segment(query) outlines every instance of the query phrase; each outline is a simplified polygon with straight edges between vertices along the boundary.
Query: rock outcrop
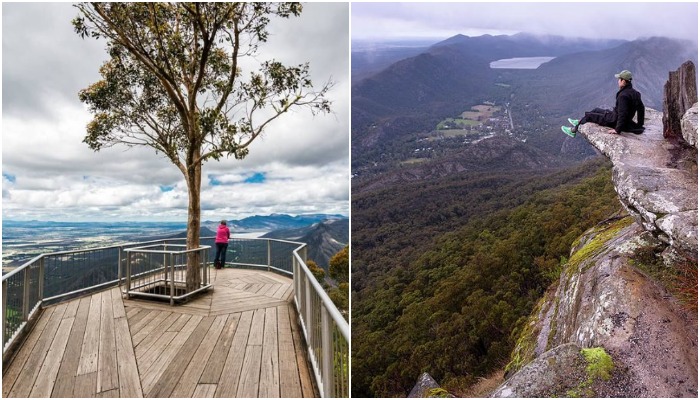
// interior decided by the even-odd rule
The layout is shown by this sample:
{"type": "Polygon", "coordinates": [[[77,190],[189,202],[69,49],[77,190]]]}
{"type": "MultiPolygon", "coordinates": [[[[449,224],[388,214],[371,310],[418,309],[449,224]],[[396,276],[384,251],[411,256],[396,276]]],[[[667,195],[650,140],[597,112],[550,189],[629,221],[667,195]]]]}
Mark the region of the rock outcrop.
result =
{"type": "Polygon", "coordinates": [[[681,127],[682,135],[684,139],[689,145],[697,148],[698,130],[698,104],[696,103],[689,109],[688,109],[681,120],[681,127]]]}
{"type": "Polygon", "coordinates": [[[613,163],[613,183],[625,210],[584,233],[572,247],[571,255],[558,281],[546,293],[531,316],[517,343],[508,370],[509,377],[492,397],[513,397],[589,396],[598,397],[698,397],[697,316],[668,291],[668,282],[660,282],[659,277],[677,277],[680,270],[697,273],[697,211],[698,205],[697,164],[697,103],[676,117],[683,138],[665,139],[661,112],[646,109],[645,132],[639,135],[624,132],[620,135],[608,134],[608,128],[586,123],[579,128],[580,133],[613,163]],[[610,360],[614,367],[608,376],[590,377],[591,367],[580,359],[591,348],[600,349],[610,360]]]}
{"type": "Polygon", "coordinates": [[[695,65],[690,61],[685,61],[678,70],[669,72],[669,78],[664,87],[663,132],[663,136],[667,138],[682,138],[681,119],[689,108],[698,101],[697,93],[696,74],[695,65]]]}
{"type": "Polygon", "coordinates": [[[638,255],[641,249],[656,249],[665,246],[628,216],[607,221],[585,233],[575,247],[572,255],[555,289],[549,292],[540,305],[516,349],[522,364],[533,361],[513,375],[494,393],[495,397],[547,397],[561,394],[561,390],[591,390],[598,397],[697,397],[697,326],[691,315],[684,311],[664,288],[636,267],[647,261],[638,255]],[[550,362],[551,350],[569,344],[580,350],[595,347],[602,347],[610,354],[615,366],[613,379],[596,381],[586,385],[581,385],[582,367],[574,362],[566,369],[558,364],[565,364],[573,359],[570,355],[561,361],[559,355],[550,362]],[[566,388],[546,374],[563,374],[573,377],[566,388]],[[531,364],[539,365],[538,369],[554,369],[546,373],[533,374],[531,364]]]}
{"type": "Polygon", "coordinates": [[[437,382],[433,379],[431,375],[426,372],[424,372],[419,378],[416,384],[408,395],[408,398],[452,398],[455,397],[445,390],[441,388],[437,382]]]}
{"type": "Polygon", "coordinates": [[[492,397],[561,397],[585,377],[585,363],[581,354],[581,348],[573,343],[568,343],[550,350],[520,370],[518,374],[518,379],[512,379],[506,384],[498,388],[492,397]]]}
{"type": "Polygon", "coordinates": [[[638,135],[624,132],[620,135],[608,134],[608,129],[594,124],[583,124],[579,130],[585,138],[613,162],[613,181],[621,202],[628,211],[644,228],[670,245],[669,253],[676,252],[687,254],[697,254],[698,245],[697,228],[698,191],[697,180],[697,148],[684,146],[678,142],[664,139],[661,125],[661,113],[647,108],[644,134],[638,135]]]}

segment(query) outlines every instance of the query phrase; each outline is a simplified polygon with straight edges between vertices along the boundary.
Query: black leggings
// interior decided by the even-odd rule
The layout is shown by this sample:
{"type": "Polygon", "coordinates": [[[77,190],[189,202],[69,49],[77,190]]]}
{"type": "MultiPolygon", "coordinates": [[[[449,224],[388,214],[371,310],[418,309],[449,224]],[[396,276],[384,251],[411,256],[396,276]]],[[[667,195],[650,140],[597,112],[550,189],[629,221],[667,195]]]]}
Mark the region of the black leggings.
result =
{"type": "Polygon", "coordinates": [[[219,260],[221,257],[221,267],[225,266],[226,255],[228,244],[229,243],[216,243],[216,249],[215,262],[219,260]]]}
{"type": "Polygon", "coordinates": [[[588,112],[585,112],[585,116],[580,120],[579,124],[583,124],[588,122],[592,122],[604,126],[614,128],[616,125],[616,116],[614,111],[598,108],[596,108],[588,112]]]}

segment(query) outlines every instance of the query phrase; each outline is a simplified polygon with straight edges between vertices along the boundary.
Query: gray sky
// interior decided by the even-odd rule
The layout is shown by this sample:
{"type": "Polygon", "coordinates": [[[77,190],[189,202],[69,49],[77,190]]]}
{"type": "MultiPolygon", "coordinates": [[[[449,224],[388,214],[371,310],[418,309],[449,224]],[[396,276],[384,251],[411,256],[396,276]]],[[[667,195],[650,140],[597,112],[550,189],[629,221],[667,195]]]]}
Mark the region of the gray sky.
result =
{"type": "MultiPolygon", "coordinates": [[[[2,3],[2,211],[3,219],[32,219],[77,221],[148,220],[185,221],[187,214],[187,195],[184,179],[176,167],[149,148],[114,147],[95,153],[82,142],[90,115],[77,96],[78,91],[99,80],[98,68],[106,58],[104,42],[79,38],[74,32],[70,22],[78,13],[69,3],[34,4],[2,3]]],[[[265,135],[251,146],[249,156],[242,161],[232,159],[206,163],[203,170],[202,219],[240,218],[251,215],[274,213],[349,213],[349,98],[348,3],[305,4],[301,17],[288,20],[272,20],[268,44],[262,45],[258,60],[277,59],[290,65],[310,61],[314,83],[320,86],[331,77],[337,82],[329,96],[333,101],[334,114],[313,117],[309,111],[299,111],[286,114],[268,128],[265,135]]]]}
{"type": "Polygon", "coordinates": [[[555,2],[539,3],[522,2],[510,3],[499,2],[481,3],[474,2],[460,3],[353,3],[351,7],[352,23],[352,39],[405,38],[445,38],[460,34],[475,36],[486,34],[511,34],[522,32],[589,38],[607,38],[633,40],[641,37],[662,36],[686,39],[698,42],[698,2],[674,3],[651,3],[634,1],[623,3],[559,3],[555,2]]]}

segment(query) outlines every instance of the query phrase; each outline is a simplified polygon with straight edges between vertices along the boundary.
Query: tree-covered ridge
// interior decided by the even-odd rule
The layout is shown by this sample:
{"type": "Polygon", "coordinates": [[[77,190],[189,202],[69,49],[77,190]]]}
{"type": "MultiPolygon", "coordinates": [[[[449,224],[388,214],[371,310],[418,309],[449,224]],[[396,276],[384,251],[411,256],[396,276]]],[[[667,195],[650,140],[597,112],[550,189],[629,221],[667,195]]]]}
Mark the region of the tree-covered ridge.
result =
{"type": "MultiPolygon", "coordinates": [[[[375,280],[353,298],[353,396],[385,396],[406,395],[421,372],[428,372],[448,388],[461,388],[507,363],[514,341],[533,307],[545,290],[558,276],[562,259],[568,257],[571,244],[583,232],[616,211],[620,206],[610,180],[610,168],[599,164],[582,178],[580,168],[554,175],[559,179],[568,175],[571,179],[565,184],[528,194],[527,199],[516,207],[500,207],[500,211],[473,217],[466,225],[442,236],[426,251],[407,264],[395,266],[383,275],[374,275],[375,280]]],[[[538,179],[520,186],[540,185],[552,176],[538,179]]],[[[509,200],[514,201],[523,196],[516,189],[509,200]]]]}
{"type": "Polygon", "coordinates": [[[307,266],[316,279],[322,286],[331,300],[345,318],[348,319],[349,303],[349,246],[346,246],[330,258],[328,274],[332,281],[326,280],[326,271],[312,260],[307,260],[307,266]]]}

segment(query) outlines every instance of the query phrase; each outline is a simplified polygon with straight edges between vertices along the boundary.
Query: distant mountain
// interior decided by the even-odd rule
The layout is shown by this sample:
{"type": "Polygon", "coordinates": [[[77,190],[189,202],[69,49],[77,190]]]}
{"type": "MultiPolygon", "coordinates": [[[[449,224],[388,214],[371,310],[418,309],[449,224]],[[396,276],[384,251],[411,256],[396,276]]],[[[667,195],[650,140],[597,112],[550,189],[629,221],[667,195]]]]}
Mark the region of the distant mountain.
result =
{"type": "Polygon", "coordinates": [[[541,125],[555,122],[566,116],[577,116],[587,109],[598,106],[612,107],[616,88],[613,75],[624,68],[635,72],[634,83],[649,106],[660,108],[662,88],[669,72],[688,59],[697,60],[697,49],[693,44],[666,38],[651,38],[629,42],[570,39],[550,36],[542,38],[525,34],[512,35],[469,37],[458,35],[435,45],[423,53],[397,62],[380,72],[354,84],[352,88],[352,138],[353,158],[353,170],[360,166],[379,161],[381,154],[393,154],[397,143],[403,144],[405,136],[432,130],[443,118],[458,115],[472,106],[488,100],[499,104],[510,103],[517,130],[532,128],[549,133],[531,143],[555,154],[560,152],[564,139],[555,125],[550,128],[541,125]],[[534,70],[492,69],[489,63],[498,59],[536,56],[552,56],[557,57],[534,70]]]}
{"type": "MultiPolygon", "coordinates": [[[[207,237],[216,236],[216,232],[204,226],[200,228],[200,237],[207,237]]],[[[185,231],[172,235],[165,237],[168,239],[183,238],[187,238],[187,232],[185,229],[185,231]]]]}
{"type": "Polygon", "coordinates": [[[353,41],[352,45],[351,66],[351,76],[353,82],[357,82],[378,72],[398,61],[407,58],[415,56],[425,51],[439,40],[392,40],[374,41],[364,40],[362,41],[353,41]]]}
{"type": "Polygon", "coordinates": [[[663,86],[668,79],[668,73],[678,68],[685,60],[697,60],[697,49],[695,44],[667,38],[654,37],[652,38],[623,43],[613,48],[594,51],[587,51],[567,54],[556,58],[529,74],[524,74],[519,85],[520,97],[529,96],[528,100],[542,104],[548,104],[548,112],[560,115],[579,110],[585,110],[599,106],[614,107],[614,94],[617,88],[613,75],[624,69],[634,72],[633,86],[640,91],[645,105],[658,110],[662,110],[663,86]]]}
{"type": "MultiPolygon", "coordinates": [[[[423,53],[397,62],[380,72],[353,85],[352,92],[353,107],[352,112],[353,126],[359,128],[360,137],[353,134],[354,143],[357,139],[366,144],[362,129],[386,117],[408,118],[415,122],[427,116],[437,118],[458,113],[492,96],[499,71],[490,69],[490,62],[505,58],[547,56],[557,56],[589,50],[598,50],[618,45],[621,41],[607,41],[580,39],[571,39],[553,36],[541,37],[525,34],[508,36],[504,35],[495,36],[487,35],[476,37],[458,35],[436,44],[423,53]]],[[[432,126],[432,120],[429,124],[423,123],[418,126],[432,126]]]]}
{"type": "MultiPolygon", "coordinates": [[[[348,218],[342,215],[320,214],[308,214],[295,216],[291,216],[286,214],[273,214],[266,216],[257,215],[238,220],[227,220],[227,223],[234,236],[236,232],[247,231],[262,231],[269,232],[274,230],[300,228],[307,226],[326,219],[335,219],[348,218]]],[[[201,225],[214,229],[219,226],[219,221],[206,221],[201,225]]]]}
{"type": "Polygon", "coordinates": [[[314,261],[320,266],[327,270],[329,265],[329,259],[349,243],[349,219],[345,218],[344,219],[324,220],[302,228],[288,229],[274,231],[264,235],[263,238],[285,239],[307,243],[308,247],[307,257],[314,261]]]}

